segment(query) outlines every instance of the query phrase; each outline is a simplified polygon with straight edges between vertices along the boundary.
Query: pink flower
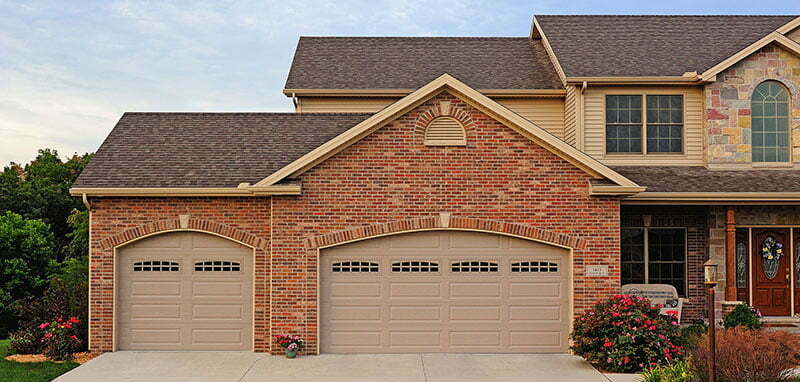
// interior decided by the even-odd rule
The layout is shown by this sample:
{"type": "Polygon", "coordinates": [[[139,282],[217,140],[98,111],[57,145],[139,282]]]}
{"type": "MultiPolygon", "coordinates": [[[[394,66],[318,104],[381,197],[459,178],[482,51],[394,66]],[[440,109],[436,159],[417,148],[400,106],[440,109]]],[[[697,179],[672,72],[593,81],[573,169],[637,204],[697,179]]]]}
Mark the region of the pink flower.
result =
{"type": "Polygon", "coordinates": [[[46,322],[39,325],[39,329],[44,329],[50,326],[50,323],[48,322],[46,322]]]}

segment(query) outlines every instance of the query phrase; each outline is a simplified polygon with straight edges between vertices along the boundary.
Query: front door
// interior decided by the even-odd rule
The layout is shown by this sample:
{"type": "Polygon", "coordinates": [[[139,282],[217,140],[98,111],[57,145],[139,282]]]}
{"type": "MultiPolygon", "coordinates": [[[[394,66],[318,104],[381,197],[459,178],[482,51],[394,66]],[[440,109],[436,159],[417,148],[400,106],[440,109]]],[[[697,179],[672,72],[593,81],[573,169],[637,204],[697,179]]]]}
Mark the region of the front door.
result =
{"type": "Polygon", "coordinates": [[[790,271],[791,249],[789,245],[789,229],[753,229],[752,264],[753,305],[759,309],[764,315],[773,316],[790,316],[790,271]]]}

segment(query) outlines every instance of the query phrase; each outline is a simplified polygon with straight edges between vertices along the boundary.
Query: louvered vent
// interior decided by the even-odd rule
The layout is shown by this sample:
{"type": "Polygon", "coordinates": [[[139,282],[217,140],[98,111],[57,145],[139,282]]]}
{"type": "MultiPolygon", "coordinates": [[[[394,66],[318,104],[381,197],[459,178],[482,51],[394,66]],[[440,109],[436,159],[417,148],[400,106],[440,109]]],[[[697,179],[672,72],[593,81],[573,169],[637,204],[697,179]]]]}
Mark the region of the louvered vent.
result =
{"type": "Polygon", "coordinates": [[[428,124],[425,135],[425,144],[433,146],[466,146],[466,138],[465,131],[460,122],[453,118],[449,117],[438,117],[428,124]]]}

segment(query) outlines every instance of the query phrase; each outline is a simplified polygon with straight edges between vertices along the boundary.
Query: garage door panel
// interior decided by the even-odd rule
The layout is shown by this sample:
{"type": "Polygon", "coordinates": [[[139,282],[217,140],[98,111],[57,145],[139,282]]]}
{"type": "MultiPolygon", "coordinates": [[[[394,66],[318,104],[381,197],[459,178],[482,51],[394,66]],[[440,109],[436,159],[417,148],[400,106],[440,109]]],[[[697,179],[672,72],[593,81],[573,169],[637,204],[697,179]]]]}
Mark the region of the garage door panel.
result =
{"type": "Polygon", "coordinates": [[[137,246],[119,248],[119,287],[117,299],[118,348],[134,350],[251,350],[252,343],[252,250],[240,244],[211,235],[191,232],[178,232],[155,236],[136,242],[137,246]],[[173,263],[168,265],[169,271],[157,271],[154,265],[146,272],[143,261],[163,268],[164,258],[173,263]],[[201,262],[211,262],[207,268],[201,262]],[[170,271],[177,267],[180,271],[170,271]]]}
{"type": "Polygon", "coordinates": [[[322,352],[353,353],[474,352],[542,352],[553,353],[566,352],[569,320],[568,279],[563,265],[569,255],[565,249],[549,247],[539,243],[520,244],[518,239],[482,233],[451,231],[432,231],[367,240],[351,251],[350,244],[323,250],[321,254],[321,280],[320,344],[322,352]],[[345,262],[377,264],[370,272],[333,272],[335,263],[341,271],[345,262]]]}

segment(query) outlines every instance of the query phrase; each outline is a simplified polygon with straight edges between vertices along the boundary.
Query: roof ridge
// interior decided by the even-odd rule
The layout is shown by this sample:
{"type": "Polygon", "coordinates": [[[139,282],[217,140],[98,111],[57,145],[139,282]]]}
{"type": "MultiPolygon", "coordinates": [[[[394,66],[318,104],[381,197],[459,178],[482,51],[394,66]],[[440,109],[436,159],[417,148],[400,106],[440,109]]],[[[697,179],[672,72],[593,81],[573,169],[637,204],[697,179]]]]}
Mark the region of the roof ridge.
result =
{"type": "Polygon", "coordinates": [[[337,39],[528,39],[530,36],[330,36],[308,35],[301,35],[300,38],[314,38],[337,39]]]}
{"type": "Polygon", "coordinates": [[[800,17],[800,14],[796,15],[788,14],[759,14],[755,15],[751,14],[534,14],[534,16],[544,16],[567,17],[572,17],[576,16],[583,17],[800,17]]]}
{"type": "Polygon", "coordinates": [[[371,115],[375,113],[359,112],[305,112],[301,113],[297,112],[235,112],[221,111],[217,112],[211,111],[127,111],[122,114],[125,115],[371,115]]]}

